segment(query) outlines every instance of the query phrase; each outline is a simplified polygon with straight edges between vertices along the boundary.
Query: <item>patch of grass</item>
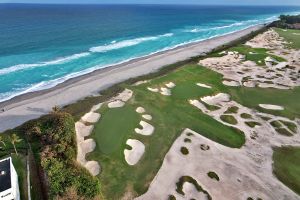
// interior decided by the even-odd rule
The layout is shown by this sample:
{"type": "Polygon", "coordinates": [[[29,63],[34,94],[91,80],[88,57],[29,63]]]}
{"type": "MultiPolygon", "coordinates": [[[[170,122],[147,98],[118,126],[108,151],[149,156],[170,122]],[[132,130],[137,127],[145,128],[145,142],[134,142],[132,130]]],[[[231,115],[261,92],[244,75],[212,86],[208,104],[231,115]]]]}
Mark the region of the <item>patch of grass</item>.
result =
{"type": "Polygon", "coordinates": [[[169,195],[168,200],[176,200],[176,197],[173,195],[169,195]]]}
{"type": "Polygon", "coordinates": [[[182,176],[176,184],[176,190],[179,194],[184,195],[186,194],[183,191],[183,186],[185,182],[188,182],[194,185],[198,192],[202,192],[207,195],[207,199],[210,200],[212,200],[212,198],[208,192],[201,187],[195,179],[189,176],[182,176]]]}
{"type": "Polygon", "coordinates": [[[273,126],[275,128],[281,128],[282,126],[280,122],[278,121],[273,121],[269,123],[272,125],[270,126],[273,126]]]}
{"type": "Polygon", "coordinates": [[[291,132],[284,128],[279,128],[275,129],[279,134],[287,136],[293,136],[293,134],[291,132]]]}
{"type": "Polygon", "coordinates": [[[261,124],[257,122],[253,121],[249,121],[245,122],[246,125],[252,128],[254,128],[256,126],[260,126],[261,124]]]}
{"type": "Polygon", "coordinates": [[[218,181],[220,180],[219,177],[215,172],[211,171],[206,174],[212,179],[214,179],[218,181]]]}
{"type": "Polygon", "coordinates": [[[223,113],[228,114],[233,114],[234,112],[234,114],[238,113],[239,108],[235,106],[231,106],[233,107],[230,107],[223,113]]]}
{"type": "Polygon", "coordinates": [[[180,150],[183,155],[188,155],[189,154],[189,150],[185,147],[181,147],[181,149],[180,150]]]}
{"type": "Polygon", "coordinates": [[[250,114],[246,113],[242,113],[240,116],[242,117],[240,118],[247,119],[252,119],[252,116],[250,114]]]}
{"type": "Polygon", "coordinates": [[[280,122],[284,124],[288,129],[294,133],[297,133],[297,128],[296,124],[295,124],[291,122],[280,120],[280,122]]]}
{"type": "Polygon", "coordinates": [[[205,102],[201,100],[199,100],[206,108],[207,109],[211,111],[215,111],[220,109],[220,107],[213,105],[208,104],[205,102]]]}
{"type": "Polygon", "coordinates": [[[184,141],[186,143],[191,143],[193,141],[189,138],[185,138],[184,141]]]}
{"type": "Polygon", "coordinates": [[[238,45],[238,46],[230,48],[231,51],[236,51],[246,56],[246,60],[248,60],[256,62],[256,64],[261,66],[265,65],[264,61],[266,57],[270,56],[280,62],[286,61],[285,59],[278,56],[267,53],[268,50],[264,48],[254,48],[244,45],[238,45]],[[263,61],[261,62],[258,61],[263,61]],[[253,53],[250,53],[251,52],[253,53]]]}
{"type": "Polygon", "coordinates": [[[291,189],[300,195],[300,148],[298,147],[293,147],[286,146],[278,148],[274,148],[273,159],[274,162],[273,167],[274,173],[279,180],[291,189]]]}
{"type": "Polygon", "coordinates": [[[236,125],[238,122],[235,118],[234,116],[228,115],[221,115],[220,118],[222,121],[233,125],[236,125]]]}
{"type": "Polygon", "coordinates": [[[299,35],[296,34],[300,34],[300,30],[288,29],[284,29],[287,31],[283,31],[283,29],[278,28],[274,28],[275,31],[288,42],[292,42],[293,43],[286,45],[289,47],[296,49],[300,49],[300,42],[299,35]]]}

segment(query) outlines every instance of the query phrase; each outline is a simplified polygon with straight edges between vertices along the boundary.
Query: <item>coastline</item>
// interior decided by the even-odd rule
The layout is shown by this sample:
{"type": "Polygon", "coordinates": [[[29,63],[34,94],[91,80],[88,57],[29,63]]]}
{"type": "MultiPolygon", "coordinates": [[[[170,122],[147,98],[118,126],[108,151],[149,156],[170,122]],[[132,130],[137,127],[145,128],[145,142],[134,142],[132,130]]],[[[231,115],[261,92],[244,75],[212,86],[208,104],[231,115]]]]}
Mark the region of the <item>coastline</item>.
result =
{"type": "Polygon", "coordinates": [[[5,109],[5,112],[0,112],[0,132],[13,128],[20,125],[29,120],[37,118],[49,112],[54,105],[63,106],[72,103],[91,95],[97,95],[100,91],[118,83],[122,82],[128,79],[133,78],[155,72],[167,65],[168,65],[197,56],[208,53],[214,49],[223,45],[237,40],[248,35],[253,31],[257,31],[265,27],[265,25],[256,25],[245,29],[224,35],[197,42],[191,43],[163,51],[139,58],[132,59],[132,60],[97,70],[68,80],[59,84],[52,88],[20,95],[11,99],[0,103],[0,109],[5,109]]]}

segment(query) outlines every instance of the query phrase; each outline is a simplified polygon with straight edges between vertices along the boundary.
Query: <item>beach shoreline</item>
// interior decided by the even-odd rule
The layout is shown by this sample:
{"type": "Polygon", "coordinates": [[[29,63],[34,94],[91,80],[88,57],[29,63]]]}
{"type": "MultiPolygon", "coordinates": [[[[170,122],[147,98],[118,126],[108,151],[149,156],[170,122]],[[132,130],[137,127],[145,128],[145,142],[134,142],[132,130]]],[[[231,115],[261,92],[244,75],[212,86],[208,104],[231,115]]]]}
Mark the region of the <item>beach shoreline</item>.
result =
{"type": "Polygon", "coordinates": [[[4,113],[0,111],[0,132],[16,127],[29,120],[37,118],[51,111],[52,107],[56,105],[60,106],[64,106],[75,102],[86,97],[94,95],[99,95],[100,91],[126,80],[155,72],[164,67],[171,64],[189,59],[193,57],[209,53],[214,49],[223,45],[233,42],[254,32],[263,29],[266,25],[257,25],[236,32],[220,36],[197,42],[191,43],[167,50],[159,52],[142,57],[133,59],[129,61],[99,69],[89,73],[70,79],[51,88],[34,92],[23,94],[6,101],[0,103],[0,110],[4,109],[4,113]]]}

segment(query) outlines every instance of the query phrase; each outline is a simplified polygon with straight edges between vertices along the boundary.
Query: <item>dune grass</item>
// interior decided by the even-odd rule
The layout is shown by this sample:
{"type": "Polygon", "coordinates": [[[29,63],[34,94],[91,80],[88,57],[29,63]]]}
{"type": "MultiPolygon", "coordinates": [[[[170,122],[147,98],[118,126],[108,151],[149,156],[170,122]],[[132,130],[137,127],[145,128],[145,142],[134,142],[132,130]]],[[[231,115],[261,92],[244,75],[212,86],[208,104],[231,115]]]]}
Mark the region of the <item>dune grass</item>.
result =
{"type": "Polygon", "coordinates": [[[300,30],[288,29],[285,31],[282,29],[278,28],[274,28],[275,31],[288,42],[292,42],[286,46],[296,49],[300,49],[300,30]]]}
{"type": "Polygon", "coordinates": [[[294,191],[300,195],[300,148],[298,147],[291,147],[285,146],[287,147],[275,148],[274,149],[273,158],[274,162],[273,167],[274,173],[281,182],[282,182],[294,191]]]}

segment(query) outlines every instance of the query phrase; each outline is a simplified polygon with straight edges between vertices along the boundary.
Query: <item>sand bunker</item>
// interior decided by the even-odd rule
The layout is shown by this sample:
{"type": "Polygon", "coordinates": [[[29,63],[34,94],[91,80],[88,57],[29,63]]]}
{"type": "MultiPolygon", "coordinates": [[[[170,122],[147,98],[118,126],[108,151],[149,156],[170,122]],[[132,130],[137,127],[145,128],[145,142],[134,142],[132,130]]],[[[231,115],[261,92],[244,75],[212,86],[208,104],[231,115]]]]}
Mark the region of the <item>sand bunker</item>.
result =
{"type": "Polygon", "coordinates": [[[101,169],[100,168],[100,164],[99,166],[98,162],[94,161],[88,161],[85,165],[85,166],[89,171],[92,175],[93,176],[95,176],[99,174],[101,169]]]}
{"type": "Polygon", "coordinates": [[[210,86],[202,83],[199,83],[195,84],[201,87],[208,88],[209,88],[209,89],[213,87],[210,86]]]}
{"type": "Polygon", "coordinates": [[[152,92],[159,92],[159,90],[160,89],[156,88],[147,87],[148,90],[152,92]]]}
{"type": "Polygon", "coordinates": [[[76,122],[75,125],[75,129],[78,136],[83,137],[89,136],[92,131],[94,127],[92,125],[88,126],[87,126],[81,122],[76,122]]]}
{"type": "Polygon", "coordinates": [[[268,104],[259,104],[260,107],[265,109],[274,110],[283,110],[285,109],[281,106],[268,104]]]}
{"type": "Polygon", "coordinates": [[[102,103],[100,103],[98,104],[93,106],[91,110],[91,112],[95,112],[100,109],[100,108],[102,105],[102,103]]]}
{"type": "Polygon", "coordinates": [[[204,193],[200,191],[200,192],[195,188],[194,184],[187,182],[186,181],[183,185],[183,189],[182,189],[185,194],[184,197],[184,199],[193,199],[202,200],[206,200],[208,199],[207,194],[204,193]]]}
{"type": "Polygon", "coordinates": [[[155,129],[152,125],[144,121],[140,121],[140,125],[142,126],[142,129],[136,128],[135,131],[136,133],[147,136],[152,135],[155,129]]]}
{"type": "Polygon", "coordinates": [[[146,115],[142,115],[143,118],[147,120],[152,120],[152,116],[147,114],[146,115]]]}
{"type": "Polygon", "coordinates": [[[232,86],[233,87],[240,86],[239,82],[235,81],[231,81],[226,80],[222,81],[223,84],[227,86],[232,86]]]}
{"type": "Polygon", "coordinates": [[[145,109],[142,107],[138,107],[136,110],[136,112],[140,114],[145,113],[145,109]]]}
{"type": "Polygon", "coordinates": [[[79,144],[82,150],[82,153],[83,151],[86,155],[86,153],[90,153],[91,152],[95,149],[96,145],[95,141],[92,139],[88,139],[83,141],[79,144]]]}
{"type": "Polygon", "coordinates": [[[119,100],[115,100],[115,101],[108,103],[108,107],[111,108],[117,108],[122,107],[126,104],[124,102],[119,100]]]}
{"type": "Polygon", "coordinates": [[[169,89],[170,87],[170,89],[175,87],[176,85],[172,82],[168,82],[170,83],[165,84],[169,89]]]}
{"type": "Polygon", "coordinates": [[[125,149],[124,152],[126,162],[130,165],[134,165],[138,163],[138,162],[141,158],[145,151],[145,145],[141,142],[138,140],[132,139],[128,139],[126,143],[128,145],[132,147],[132,149],[131,150],[125,149]]]}
{"type": "Polygon", "coordinates": [[[113,100],[120,100],[124,102],[126,102],[132,97],[133,93],[134,92],[128,89],[125,89],[124,91],[120,93],[115,97],[114,96],[113,100]]]}
{"type": "Polygon", "coordinates": [[[90,113],[86,113],[81,119],[86,122],[92,123],[96,123],[100,118],[100,114],[99,113],[89,112],[90,113]]]}
{"type": "Polygon", "coordinates": [[[171,90],[167,88],[162,87],[161,89],[160,87],[161,92],[160,92],[162,95],[169,96],[171,95],[171,90]]]}
{"type": "Polygon", "coordinates": [[[220,93],[214,96],[208,96],[201,98],[202,101],[210,105],[218,105],[222,102],[226,102],[230,101],[230,96],[228,94],[222,93],[220,93]]]}

